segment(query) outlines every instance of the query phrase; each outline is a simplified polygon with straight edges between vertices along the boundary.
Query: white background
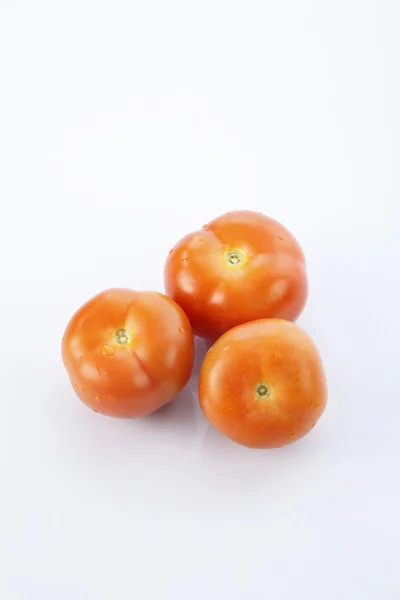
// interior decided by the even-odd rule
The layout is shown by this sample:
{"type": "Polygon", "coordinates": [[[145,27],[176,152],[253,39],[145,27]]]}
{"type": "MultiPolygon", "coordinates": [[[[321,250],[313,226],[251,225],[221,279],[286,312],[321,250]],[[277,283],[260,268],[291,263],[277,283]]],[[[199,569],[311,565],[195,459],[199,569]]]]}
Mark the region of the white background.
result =
{"type": "Polygon", "coordinates": [[[44,1],[0,0],[0,248],[1,261],[0,418],[0,596],[5,600],[170,600],[288,600],[394,600],[400,598],[399,550],[400,528],[400,401],[399,382],[400,230],[399,3],[395,0],[252,0],[44,1]],[[196,371],[187,389],[167,408],[141,421],[113,420],[91,412],[75,398],[60,359],[60,342],[67,320],[82,303],[102,289],[115,286],[163,290],[162,269],[167,251],[181,236],[225,211],[250,207],[278,219],[294,233],[307,253],[310,299],[300,322],[320,348],[329,381],[329,404],[323,417],[309,437],[280,451],[254,451],[234,445],[209,427],[197,406],[196,380],[205,345],[199,341],[196,371]]]}

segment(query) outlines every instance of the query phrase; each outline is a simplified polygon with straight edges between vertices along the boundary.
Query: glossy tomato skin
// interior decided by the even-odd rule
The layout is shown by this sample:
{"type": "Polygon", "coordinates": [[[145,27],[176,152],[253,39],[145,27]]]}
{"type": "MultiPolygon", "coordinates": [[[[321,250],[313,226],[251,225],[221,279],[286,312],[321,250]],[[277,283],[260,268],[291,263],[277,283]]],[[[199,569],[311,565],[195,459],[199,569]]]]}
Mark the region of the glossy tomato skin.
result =
{"type": "Polygon", "coordinates": [[[189,320],[181,308],[165,295],[150,291],[138,292],[126,289],[110,289],[99,294],[90,300],[73,315],[66,329],[62,344],[62,357],[76,394],[88,406],[97,412],[114,417],[141,417],[153,412],[168,402],[185,386],[192,372],[194,356],[193,335],[189,320]]]}
{"type": "Polygon", "coordinates": [[[214,340],[236,325],[262,318],[280,318],[293,321],[301,314],[307,300],[308,288],[304,255],[299,244],[290,232],[278,222],[259,213],[248,211],[235,211],[224,215],[212,221],[199,230],[186,236],[177,243],[166,260],[164,275],[166,293],[182,307],[190,319],[194,332],[201,337],[214,340]]]}
{"type": "Polygon", "coordinates": [[[202,410],[211,424],[229,438],[242,445],[254,448],[275,448],[291,443],[306,435],[316,423],[325,409],[327,398],[326,380],[320,356],[313,342],[303,330],[291,322],[275,319],[265,319],[238,326],[221,336],[208,352],[201,368],[199,382],[199,399],[202,410]]]}

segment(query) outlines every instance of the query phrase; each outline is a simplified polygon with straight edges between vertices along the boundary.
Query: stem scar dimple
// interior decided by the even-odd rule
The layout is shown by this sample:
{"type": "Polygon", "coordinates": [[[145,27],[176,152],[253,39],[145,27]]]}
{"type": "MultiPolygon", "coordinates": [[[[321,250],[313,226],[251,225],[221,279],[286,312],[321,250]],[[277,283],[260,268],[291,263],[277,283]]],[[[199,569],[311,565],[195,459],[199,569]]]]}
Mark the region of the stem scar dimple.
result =
{"type": "Polygon", "coordinates": [[[119,328],[116,332],[113,339],[116,344],[123,346],[125,346],[129,344],[131,340],[131,332],[127,329],[123,328],[119,328]]]}
{"type": "Polygon", "coordinates": [[[271,390],[269,386],[264,382],[260,382],[255,386],[254,391],[255,397],[259,399],[265,399],[269,398],[271,394],[271,390]]]}
{"type": "Polygon", "coordinates": [[[241,265],[244,261],[244,257],[242,253],[238,250],[231,249],[226,252],[225,253],[225,259],[228,265],[231,266],[237,266],[241,265]]]}

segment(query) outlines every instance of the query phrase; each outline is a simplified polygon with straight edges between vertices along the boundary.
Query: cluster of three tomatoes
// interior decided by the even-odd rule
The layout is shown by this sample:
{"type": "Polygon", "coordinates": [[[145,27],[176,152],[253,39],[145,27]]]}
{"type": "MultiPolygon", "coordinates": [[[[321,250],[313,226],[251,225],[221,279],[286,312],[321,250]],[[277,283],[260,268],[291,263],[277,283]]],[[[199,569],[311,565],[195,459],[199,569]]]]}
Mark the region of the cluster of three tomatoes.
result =
{"type": "Polygon", "coordinates": [[[91,409],[108,416],[131,418],[145,416],[172,400],[186,385],[192,373],[194,361],[194,334],[213,342],[200,368],[198,394],[201,407],[210,423],[232,440],[245,446],[263,448],[281,447],[302,437],[314,426],[325,408],[327,394],[325,374],[318,351],[308,334],[293,323],[305,307],[308,291],[304,254],[294,236],[277,221],[252,211],[235,211],[217,218],[180,240],[169,253],[164,269],[166,295],[156,292],[125,289],[109,289],[93,297],[75,313],[67,326],[62,345],[63,360],[76,394],[91,409]]]}

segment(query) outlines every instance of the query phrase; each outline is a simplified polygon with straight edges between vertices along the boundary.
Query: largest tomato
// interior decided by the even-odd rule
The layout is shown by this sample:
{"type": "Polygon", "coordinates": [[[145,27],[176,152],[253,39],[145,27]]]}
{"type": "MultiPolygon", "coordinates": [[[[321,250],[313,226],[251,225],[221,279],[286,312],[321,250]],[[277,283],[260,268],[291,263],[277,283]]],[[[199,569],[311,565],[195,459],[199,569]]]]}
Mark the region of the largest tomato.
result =
{"type": "Polygon", "coordinates": [[[140,417],[152,412],[172,399],[185,385],[192,372],[194,356],[193,333],[188,319],[180,307],[165,295],[154,292],[137,292],[126,289],[110,289],[99,294],[90,300],[75,313],[67,326],[62,345],[63,360],[75,391],[81,400],[92,409],[103,414],[118,417],[140,417]]]}
{"type": "Polygon", "coordinates": [[[304,255],[298,243],[291,233],[280,223],[259,213],[248,211],[235,211],[216,218],[201,229],[187,235],[177,243],[168,256],[164,270],[166,292],[186,311],[196,335],[213,340],[234,326],[256,319],[271,317],[294,321],[302,311],[306,302],[308,289],[304,255]]]}

